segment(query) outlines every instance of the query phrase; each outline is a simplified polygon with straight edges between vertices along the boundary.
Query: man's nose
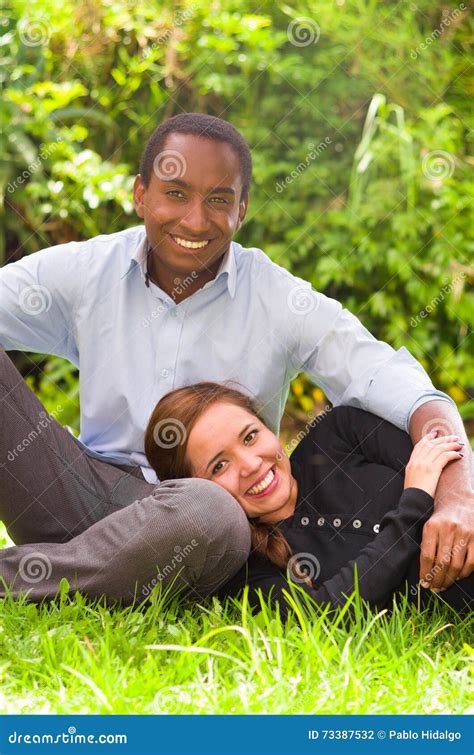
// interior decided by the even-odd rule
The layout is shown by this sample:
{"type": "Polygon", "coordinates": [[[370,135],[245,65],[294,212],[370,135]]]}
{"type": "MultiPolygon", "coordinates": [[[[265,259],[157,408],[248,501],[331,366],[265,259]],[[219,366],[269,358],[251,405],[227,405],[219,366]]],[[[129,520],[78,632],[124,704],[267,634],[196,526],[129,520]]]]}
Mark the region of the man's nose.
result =
{"type": "Polygon", "coordinates": [[[192,204],[187,206],[185,213],[181,221],[180,226],[183,230],[193,236],[202,238],[205,235],[209,228],[209,220],[204,200],[198,197],[192,204]]]}

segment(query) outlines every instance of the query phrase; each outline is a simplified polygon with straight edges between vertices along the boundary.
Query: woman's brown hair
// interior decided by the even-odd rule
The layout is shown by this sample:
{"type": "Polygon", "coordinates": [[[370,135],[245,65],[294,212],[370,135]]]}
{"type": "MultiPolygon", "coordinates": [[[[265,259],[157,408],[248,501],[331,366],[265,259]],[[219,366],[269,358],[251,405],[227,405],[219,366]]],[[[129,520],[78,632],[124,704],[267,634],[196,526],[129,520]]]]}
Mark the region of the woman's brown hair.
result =
{"type": "MultiPolygon", "coordinates": [[[[145,434],[145,453],[151,467],[155,470],[160,481],[192,477],[190,466],[186,457],[187,441],[193,427],[202,413],[212,405],[219,402],[231,403],[244,409],[262,421],[251,399],[243,393],[226,385],[212,382],[200,382],[188,387],[179,388],[165,395],[156,405],[149,420],[145,434]]],[[[279,567],[285,570],[292,553],[291,549],[282,532],[271,524],[260,523],[255,519],[249,521],[251,529],[251,540],[254,551],[267,558],[279,567]]]]}

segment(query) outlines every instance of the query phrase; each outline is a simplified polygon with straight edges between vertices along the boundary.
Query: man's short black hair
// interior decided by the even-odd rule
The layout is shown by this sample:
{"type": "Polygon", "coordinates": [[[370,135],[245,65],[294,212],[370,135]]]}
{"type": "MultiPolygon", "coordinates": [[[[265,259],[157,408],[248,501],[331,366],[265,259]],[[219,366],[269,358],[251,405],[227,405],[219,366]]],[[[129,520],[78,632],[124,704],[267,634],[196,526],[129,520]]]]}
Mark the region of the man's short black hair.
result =
{"type": "Polygon", "coordinates": [[[246,197],[249,191],[252,174],[252,161],[249,146],[243,137],[231,123],[217,117],[201,113],[182,113],[166,120],[155,129],[149,139],[142,156],[140,164],[140,173],[142,182],[147,189],[152,176],[154,160],[157,155],[163,151],[166,139],[171,133],[191,134],[205,138],[212,139],[228,143],[233,148],[239,159],[242,184],[242,190],[241,199],[246,197]]]}

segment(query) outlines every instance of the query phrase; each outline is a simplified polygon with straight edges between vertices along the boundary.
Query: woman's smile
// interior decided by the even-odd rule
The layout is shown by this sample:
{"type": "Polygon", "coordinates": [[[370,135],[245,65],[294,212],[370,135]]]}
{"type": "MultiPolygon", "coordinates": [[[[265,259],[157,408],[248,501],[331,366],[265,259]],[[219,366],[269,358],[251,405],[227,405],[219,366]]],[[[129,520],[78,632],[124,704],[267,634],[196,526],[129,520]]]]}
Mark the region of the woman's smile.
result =
{"type": "Polygon", "coordinates": [[[271,493],[277,487],[279,480],[279,476],[275,466],[273,465],[261,481],[251,487],[246,493],[253,498],[262,498],[271,493]]]}

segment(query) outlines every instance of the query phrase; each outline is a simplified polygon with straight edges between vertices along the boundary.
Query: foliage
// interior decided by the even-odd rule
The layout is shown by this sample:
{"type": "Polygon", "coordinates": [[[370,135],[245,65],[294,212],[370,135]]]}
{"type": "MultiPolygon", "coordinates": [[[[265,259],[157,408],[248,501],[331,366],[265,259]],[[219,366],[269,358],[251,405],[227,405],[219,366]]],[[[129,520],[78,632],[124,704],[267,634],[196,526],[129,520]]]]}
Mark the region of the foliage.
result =
{"type": "Polygon", "coordinates": [[[472,647],[473,614],[460,618],[437,597],[431,614],[427,609],[419,612],[402,597],[396,600],[392,613],[371,611],[365,617],[356,609],[353,623],[345,623],[343,608],[331,622],[323,610],[308,610],[305,604],[284,623],[277,612],[266,608],[252,616],[245,599],[221,602],[214,597],[197,604],[157,594],[140,608],[106,608],[102,601],[87,601],[79,592],[69,598],[62,589],[56,602],[39,604],[7,598],[0,603],[1,706],[4,713],[121,714],[261,714],[348,714],[435,714],[472,713],[474,701],[472,686],[474,651],[472,647]]]}
{"type": "MultiPolygon", "coordinates": [[[[344,304],[378,337],[398,348],[405,345],[428,370],[434,382],[462,405],[474,390],[471,325],[473,320],[473,244],[468,214],[469,120],[472,84],[468,77],[469,22],[463,4],[454,9],[430,0],[398,4],[360,0],[354,3],[309,0],[293,3],[263,1],[257,8],[248,0],[214,0],[211,9],[207,1],[149,3],[145,0],[95,0],[77,5],[70,0],[18,0],[5,12],[1,36],[2,86],[0,121],[3,131],[0,179],[4,200],[1,212],[0,254],[5,261],[53,244],[114,231],[138,223],[131,202],[130,189],[144,143],[158,121],[183,110],[209,112],[230,119],[248,138],[254,159],[254,179],[249,217],[237,237],[244,245],[261,247],[277,262],[344,304]],[[315,39],[308,45],[289,33],[289,22],[304,24],[315,39]]],[[[307,412],[313,388],[303,381],[304,391],[293,390],[292,402],[307,412]]]]}

